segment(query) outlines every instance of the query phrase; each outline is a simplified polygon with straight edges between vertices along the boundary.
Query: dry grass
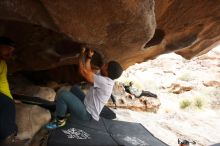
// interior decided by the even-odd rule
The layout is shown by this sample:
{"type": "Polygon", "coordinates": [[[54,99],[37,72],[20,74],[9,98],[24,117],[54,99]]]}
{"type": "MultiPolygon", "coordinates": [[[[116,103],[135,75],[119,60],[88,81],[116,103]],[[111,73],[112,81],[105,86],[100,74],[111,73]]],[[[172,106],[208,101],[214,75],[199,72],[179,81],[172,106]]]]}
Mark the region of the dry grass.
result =
{"type": "Polygon", "coordinates": [[[194,100],[194,106],[199,109],[202,109],[203,108],[205,103],[204,99],[200,98],[201,97],[196,97],[194,100]]]}
{"type": "Polygon", "coordinates": [[[180,107],[181,109],[185,109],[191,105],[191,101],[187,99],[185,99],[180,102],[180,107]]]}

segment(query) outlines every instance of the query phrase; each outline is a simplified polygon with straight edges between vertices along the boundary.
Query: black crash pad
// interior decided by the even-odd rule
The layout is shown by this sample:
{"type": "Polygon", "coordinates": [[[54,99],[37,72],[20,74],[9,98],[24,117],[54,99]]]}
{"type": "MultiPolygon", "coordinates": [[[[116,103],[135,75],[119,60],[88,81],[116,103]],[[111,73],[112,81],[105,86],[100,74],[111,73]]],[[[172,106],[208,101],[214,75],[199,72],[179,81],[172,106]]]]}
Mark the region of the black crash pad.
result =
{"type": "Polygon", "coordinates": [[[101,118],[98,122],[93,120],[91,121],[81,121],[76,119],[72,119],[68,121],[66,126],[61,128],[56,129],[51,131],[50,132],[48,140],[48,146],[167,146],[167,145],[158,139],[153,136],[148,130],[144,128],[141,124],[137,123],[126,122],[101,118]]]}

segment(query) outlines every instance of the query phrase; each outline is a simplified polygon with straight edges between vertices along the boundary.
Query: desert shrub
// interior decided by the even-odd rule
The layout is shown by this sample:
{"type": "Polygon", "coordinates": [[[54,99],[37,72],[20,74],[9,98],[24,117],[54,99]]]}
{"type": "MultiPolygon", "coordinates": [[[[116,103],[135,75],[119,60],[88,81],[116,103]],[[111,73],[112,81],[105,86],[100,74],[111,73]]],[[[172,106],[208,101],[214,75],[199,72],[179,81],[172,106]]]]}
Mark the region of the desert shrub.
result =
{"type": "Polygon", "coordinates": [[[180,102],[180,108],[183,109],[184,109],[190,106],[191,105],[191,101],[187,99],[183,100],[180,102]]]}
{"type": "Polygon", "coordinates": [[[198,109],[202,109],[202,108],[204,105],[204,100],[202,98],[196,97],[194,100],[194,106],[198,108],[198,109]]]}

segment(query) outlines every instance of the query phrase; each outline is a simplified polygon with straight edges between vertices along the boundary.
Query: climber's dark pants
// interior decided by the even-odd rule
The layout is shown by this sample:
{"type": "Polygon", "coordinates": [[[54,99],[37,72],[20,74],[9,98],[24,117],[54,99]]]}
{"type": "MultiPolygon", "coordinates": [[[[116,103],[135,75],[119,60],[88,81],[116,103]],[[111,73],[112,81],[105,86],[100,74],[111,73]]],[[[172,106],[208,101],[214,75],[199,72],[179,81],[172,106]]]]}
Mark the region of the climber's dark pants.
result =
{"type": "Polygon", "coordinates": [[[90,113],[86,110],[86,105],[85,107],[83,100],[84,102],[85,94],[80,90],[79,86],[75,85],[70,89],[72,90],[68,91],[64,91],[64,90],[59,92],[57,96],[56,109],[56,114],[57,118],[61,118],[65,117],[66,112],[68,111],[72,114],[70,115],[81,120],[91,120],[92,118],[90,113]]]}
{"type": "Polygon", "coordinates": [[[1,93],[0,94],[0,141],[4,140],[7,137],[12,134],[16,133],[17,131],[16,119],[15,104],[13,100],[5,95],[1,93]]]}
{"type": "Polygon", "coordinates": [[[140,97],[144,96],[157,98],[157,95],[148,91],[142,91],[141,95],[138,97],[140,97]]]}

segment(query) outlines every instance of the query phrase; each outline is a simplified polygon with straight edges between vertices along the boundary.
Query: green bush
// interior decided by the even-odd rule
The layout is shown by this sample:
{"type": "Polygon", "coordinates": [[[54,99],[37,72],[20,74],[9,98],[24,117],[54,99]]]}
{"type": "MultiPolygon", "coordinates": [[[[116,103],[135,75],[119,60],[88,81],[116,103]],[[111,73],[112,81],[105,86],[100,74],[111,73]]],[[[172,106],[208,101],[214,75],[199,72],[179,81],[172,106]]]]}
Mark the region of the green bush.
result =
{"type": "Polygon", "coordinates": [[[191,105],[191,101],[190,101],[187,99],[183,100],[180,102],[180,108],[183,109],[184,109],[190,106],[191,105]]]}

